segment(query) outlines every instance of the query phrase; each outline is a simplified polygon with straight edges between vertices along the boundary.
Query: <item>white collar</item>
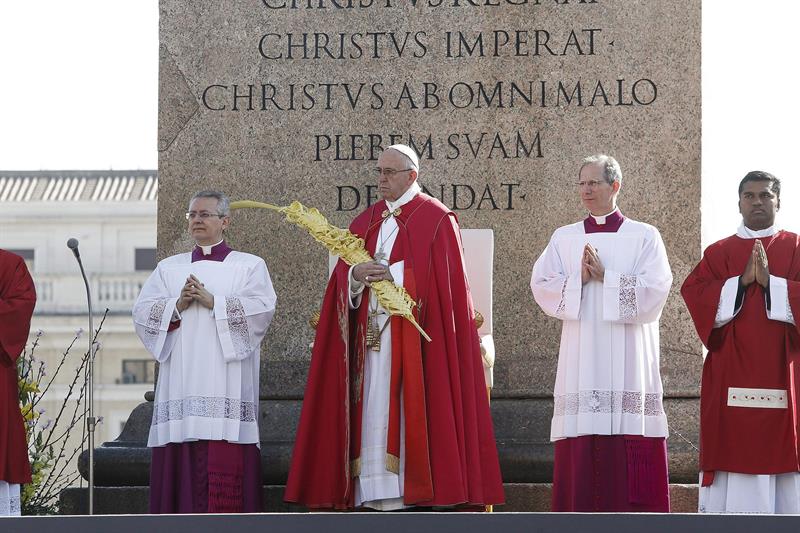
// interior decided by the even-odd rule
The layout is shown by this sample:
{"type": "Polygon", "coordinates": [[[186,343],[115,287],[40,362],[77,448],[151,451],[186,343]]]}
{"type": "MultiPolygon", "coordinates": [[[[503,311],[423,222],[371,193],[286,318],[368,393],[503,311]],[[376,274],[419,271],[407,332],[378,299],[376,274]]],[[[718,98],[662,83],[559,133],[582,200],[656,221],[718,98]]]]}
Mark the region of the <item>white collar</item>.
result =
{"type": "Polygon", "coordinates": [[[390,212],[395,210],[403,205],[404,205],[414,198],[422,190],[416,179],[407,190],[397,200],[393,201],[386,200],[387,207],[390,212]]]}
{"type": "Polygon", "coordinates": [[[753,230],[749,228],[742,221],[737,231],[736,235],[744,239],[765,238],[776,234],[780,229],[777,224],[775,224],[763,230],[753,230]]]}
{"type": "Polygon", "coordinates": [[[204,256],[210,255],[212,251],[212,248],[222,243],[224,239],[218,242],[218,243],[211,245],[206,246],[197,244],[198,247],[201,248],[202,252],[204,256]]]}
{"type": "Polygon", "coordinates": [[[592,218],[594,218],[595,222],[599,225],[605,225],[607,217],[613,214],[619,210],[618,207],[614,207],[614,209],[610,212],[604,215],[598,216],[592,215],[594,214],[589,213],[592,218]]]}

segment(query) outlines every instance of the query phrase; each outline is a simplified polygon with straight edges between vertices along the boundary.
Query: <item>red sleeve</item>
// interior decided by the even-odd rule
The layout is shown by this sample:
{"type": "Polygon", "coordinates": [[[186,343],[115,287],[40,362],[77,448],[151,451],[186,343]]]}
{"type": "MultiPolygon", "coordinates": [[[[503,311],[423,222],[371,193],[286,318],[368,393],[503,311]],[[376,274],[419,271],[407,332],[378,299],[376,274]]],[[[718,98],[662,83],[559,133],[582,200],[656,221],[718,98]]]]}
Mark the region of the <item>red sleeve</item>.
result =
{"type": "Polygon", "coordinates": [[[723,286],[728,278],[723,268],[716,245],[712,245],[706,251],[701,261],[688,276],[681,288],[681,294],[692,318],[699,336],[704,345],[710,350],[714,349],[718,339],[713,333],[717,312],[723,286]]]}
{"type": "Polygon", "coordinates": [[[795,236],[793,244],[794,253],[792,259],[789,275],[787,277],[787,285],[789,305],[792,314],[794,318],[796,330],[800,333],[800,236],[795,236]]]}
{"type": "Polygon", "coordinates": [[[25,264],[21,257],[3,251],[0,255],[0,364],[7,367],[13,365],[21,353],[27,341],[30,329],[30,322],[36,299],[34,284],[25,264]]]}

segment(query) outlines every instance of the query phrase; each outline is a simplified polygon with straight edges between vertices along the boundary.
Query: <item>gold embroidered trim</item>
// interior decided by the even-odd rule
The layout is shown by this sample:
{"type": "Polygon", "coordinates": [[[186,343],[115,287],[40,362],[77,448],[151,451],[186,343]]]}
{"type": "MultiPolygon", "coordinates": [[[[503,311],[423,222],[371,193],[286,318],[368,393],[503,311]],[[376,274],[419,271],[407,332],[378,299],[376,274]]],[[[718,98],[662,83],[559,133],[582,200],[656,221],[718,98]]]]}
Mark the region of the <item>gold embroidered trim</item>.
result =
{"type": "Polygon", "coordinates": [[[361,472],[361,459],[360,457],[350,461],[350,471],[351,477],[358,477],[361,472]]]}
{"type": "Polygon", "coordinates": [[[400,469],[400,462],[399,457],[395,456],[391,454],[387,453],[386,456],[386,469],[391,472],[395,474],[399,475],[400,469]]]}
{"type": "Polygon", "coordinates": [[[391,211],[387,210],[389,209],[383,211],[381,215],[382,219],[386,219],[390,216],[398,217],[402,212],[402,208],[396,208],[395,210],[391,211]]]}

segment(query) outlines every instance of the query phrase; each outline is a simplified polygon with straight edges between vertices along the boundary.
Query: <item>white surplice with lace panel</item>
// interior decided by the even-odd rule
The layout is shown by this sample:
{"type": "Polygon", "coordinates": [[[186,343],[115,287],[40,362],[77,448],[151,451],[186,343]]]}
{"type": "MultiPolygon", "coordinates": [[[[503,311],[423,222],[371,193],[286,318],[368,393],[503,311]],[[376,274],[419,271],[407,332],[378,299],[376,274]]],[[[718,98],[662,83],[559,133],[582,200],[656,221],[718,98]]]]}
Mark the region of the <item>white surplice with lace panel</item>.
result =
{"type": "Polygon", "coordinates": [[[146,282],[133,310],[136,331],[146,348],[160,364],[153,416],[148,446],[161,446],[170,443],[200,440],[223,440],[234,443],[250,444],[259,442],[258,421],[260,347],[274,312],[276,297],[265,263],[261,258],[250,254],[233,251],[222,261],[191,261],[191,254],[180,254],[163,260],[146,282]],[[180,314],[180,327],[169,332],[170,322],[178,315],[175,306],[182,287],[190,274],[194,274],[214,296],[213,310],[194,303],[180,314]]]}
{"type": "Polygon", "coordinates": [[[663,391],[659,369],[659,318],[671,286],[672,276],[662,240],[657,230],[649,225],[626,219],[617,232],[586,234],[582,222],[558,228],[534,266],[531,285],[535,299],[545,313],[563,321],[556,381],[554,391],[554,414],[551,426],[551,440],[587,435],[605,435],[626,434],[662,437],[669,435],[662,403],[663,391]],[[584,247],[588,242],[597,250],[605,269],[604,281],[581,282],[581,263],[584,247]]]}

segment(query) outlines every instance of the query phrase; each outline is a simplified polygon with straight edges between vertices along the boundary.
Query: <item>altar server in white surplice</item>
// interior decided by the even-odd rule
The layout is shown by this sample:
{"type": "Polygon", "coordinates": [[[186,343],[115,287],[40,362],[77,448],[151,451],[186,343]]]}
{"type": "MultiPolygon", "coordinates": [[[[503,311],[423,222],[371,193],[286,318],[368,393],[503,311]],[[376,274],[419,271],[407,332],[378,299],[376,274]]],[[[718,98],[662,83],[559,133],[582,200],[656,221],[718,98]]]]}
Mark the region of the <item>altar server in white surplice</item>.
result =
{"type": "Polygon", "coordinates": [[[189,231],[197,244],[192,251],[163,259],[144,285],[133,312],[136,331],[146,348],[160,364],[153,415],[148,444],[152,449],[150,509],[151,513],[260,512],[261,477],[258,427],[260,346],[274,313],[276,297],[265,262],[260,257],[232,250],[223,239],[223,232],[230,224],[228,197],[216,191],[204,191],[193,195],[187,216],[189,231]]]}
{"type": "Polygon", "coordinates": [[[662,239],[655,227],[623,217],[616,204],[622,177],[618,163],[612,157],[602,155],[585,158],[579,172],[577,190],[590,215],[584,220],[557,229],[533,269],[531,284],[534,298],[545,313],[563,322],[554,397],[554,413],[551,426],[551,439],[555,444],[553,510],[569,512],[668,512],[669,506],[666,451],[667,423],[662,404],[663,392],[659,369],[659,318],[671,287],[672,276],[662,239]]]}

